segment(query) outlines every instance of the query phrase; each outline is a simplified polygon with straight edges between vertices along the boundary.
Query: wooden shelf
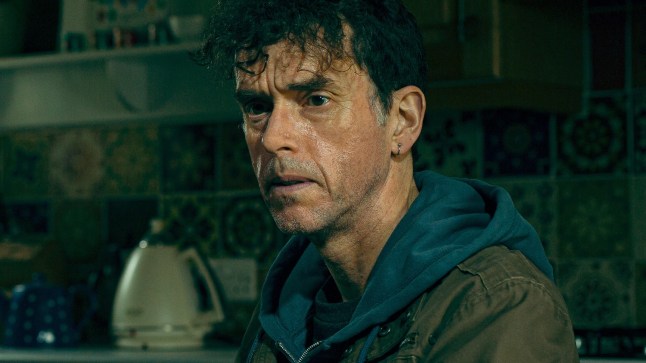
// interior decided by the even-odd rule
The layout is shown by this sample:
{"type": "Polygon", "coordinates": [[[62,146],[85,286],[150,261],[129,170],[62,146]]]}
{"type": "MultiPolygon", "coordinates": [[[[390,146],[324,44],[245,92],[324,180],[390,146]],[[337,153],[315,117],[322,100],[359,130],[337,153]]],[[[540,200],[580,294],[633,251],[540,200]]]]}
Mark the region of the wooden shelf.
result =
{"type": "Polygon", "coordinates": [[[54,53],[21,55],[6,57],[0,57],[0,71],[13,70],[37,67],[54,67],[64,65],[71,65],[92,62],[102,62],[116,59],[158,57],[176,54],[188,54],[188,52],[198,49],[200,42],[189,42],[187,43],[182,43],[163,45],[140,46],[136,47],[104,50],[92,50],[77,52],[54,53]]]}
{"type": "Polygon", "coordinates": [[[189,55],[189,51],[197,49],[199,42],[110,50],[23,56],[0,59],[0,124],[0,129],[29,128],[52,126],[154,121],[175,122],[207,121],[220,122],[237,121],[240,114],[232,96],[232,89],[209,75],[208,71],[194,62],[189,55]]]}

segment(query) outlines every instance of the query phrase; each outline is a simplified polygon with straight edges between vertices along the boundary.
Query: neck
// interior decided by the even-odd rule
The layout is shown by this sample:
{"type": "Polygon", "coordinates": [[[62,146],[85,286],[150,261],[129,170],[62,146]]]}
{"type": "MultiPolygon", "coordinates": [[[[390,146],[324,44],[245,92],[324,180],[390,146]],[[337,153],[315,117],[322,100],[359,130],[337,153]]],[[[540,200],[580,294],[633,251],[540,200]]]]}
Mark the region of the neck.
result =
{"type": "Polygon", "coordinates": [[[358,211],[355,225],[340,231],[329,233],[324,236],[312,236],[311,240],[316,245],[326,264],[342,296],[345,301],[359,298],[363,294],[369,276],[381,251],[395,228],[407,211],[419,193],[413,179],[411,162],[410,170],[388,180],[375,200],[367,210],[358,211]]]}

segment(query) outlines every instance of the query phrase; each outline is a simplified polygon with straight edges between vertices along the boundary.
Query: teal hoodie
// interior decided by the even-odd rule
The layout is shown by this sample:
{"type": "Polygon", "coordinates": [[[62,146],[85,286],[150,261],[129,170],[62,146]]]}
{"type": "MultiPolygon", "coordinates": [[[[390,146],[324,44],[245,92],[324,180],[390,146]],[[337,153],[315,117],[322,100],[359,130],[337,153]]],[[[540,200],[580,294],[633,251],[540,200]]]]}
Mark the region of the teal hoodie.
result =
{"type": "Polygon", "coordinates": [[[263,334],[268,334],[292,361],[307,360],[331,349],[340,349],[368,329],[373,337],[380,324],[411,303],[466,258],[488,246],[501,244],[521,252],[549,277],[553,279],[552,270],[537,234],[528,222],[519,215],[507,191],[476,180],[450,178],[428,171],[415,174],[415,180],[420,193],[389,238],[370,275],[364,292],[349,324],[327,339],[308,346],[307,337],[309,320],[316,294],[330,274],[316,248],[302,236],[293,236],[282,250],[268,273],[261,295],[259,317],[263,334]]]}

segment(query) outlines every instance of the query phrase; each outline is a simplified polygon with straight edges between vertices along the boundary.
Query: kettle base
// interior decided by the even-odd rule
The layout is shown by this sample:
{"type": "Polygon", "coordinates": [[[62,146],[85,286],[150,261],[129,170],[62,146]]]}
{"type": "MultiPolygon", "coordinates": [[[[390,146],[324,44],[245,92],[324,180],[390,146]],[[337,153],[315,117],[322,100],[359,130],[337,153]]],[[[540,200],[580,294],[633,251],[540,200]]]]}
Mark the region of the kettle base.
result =
{"type": "Polygon", "coordinates": [[[193,349],[203,347],[202,333],[198,336],[185,332],[164,332],[160,331],[156,332],[138,332],[134,329],[130,329],[129,334],[117,334],[115,343],[117,347],[122,348],[151,349],[193,349]]]}

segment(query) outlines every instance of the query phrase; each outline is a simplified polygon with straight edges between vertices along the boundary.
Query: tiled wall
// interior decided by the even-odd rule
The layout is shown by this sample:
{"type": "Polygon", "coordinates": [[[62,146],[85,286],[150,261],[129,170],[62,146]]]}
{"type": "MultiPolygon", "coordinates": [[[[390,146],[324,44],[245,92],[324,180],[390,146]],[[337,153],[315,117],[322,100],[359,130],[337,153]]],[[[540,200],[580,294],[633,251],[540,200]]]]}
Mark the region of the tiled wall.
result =
{"type": "MultiPolygon", "coordinates": [[[[100,269],[103,262],[119,266],[113,251],[127,252],[146,230],[148,219],[158,214],[168,219],[171,231],[178,240],[195,242],[212,257],[253,257],[258,261],[261,276],[286,238],[275,228],[258,195],[240,130],[234,122],[222,124],[89,127],[6,132],[2,137],[4,201],[19,233],[51,236],[62,248],[64,259],[48,262],[67,265],[67,280],[77,281],[100,269]]],[[[522,214],[535,226],[556,269],[556,277],[578,326],[646,325],[646,279],[646,147],[646,98],[635,104],[634,123],[629,125],[625,103],[595,100],[588,117],[563,117],[551,114],[509,109],[462,112],[429,113],[418,148],[417,169],[428,168],[450,175],[481,178],[508,188],[522,214]]],[[[241,303],[234,312],[233,331],[238,333],[244,326],[253,303],[241,303]]]]}
{"type": "MultiPolygon", "coordinates": [[[[545,248],[555,268],[557,281],[565,297],[577,327],[633,326],[646,324],[643,295],[645,289],[646,265],[643,252],[646,246],[646,236],[643,225],[646,220],[646,180],[643,150],[636,146],[645,141],[646,113],[634,118],[635,124],[629,126],[625,102],[609,103],[607,98],[593,100],[588,117],[576,115],[571,117],[517,110],[488,110],[464,113],[430,114],[425,126],[418,164],[447,174],[480,178],[508,189],[521,212],[540,234],[545,248]]],[[[635,109],[646,108],[646,99],[635,105],[635,109]]]]}
{"type": "MultiPolygon", "coordinates": [[[[4,203],[16,241],[50,250],[62,250],[62,258],[47,261],[46,272],[57,268],[52,265],[69,267],[56,275],[60,282],[74,283],[97,277],[98,290],[106,296],[98,296],[104,306],[98,324],[104,325],[109,319],[109,305],[118,273],[129,251],[146,231],[149,219],[158,215],[166,219],[170,231],[178,242],[192,242],[211,257],[240,257],[257,259],[261,276],[286,238],[276,229],[257,191],[257,185],[250,166],[239,122],[221,124],[173,125],[143,124],[134,126],[53,128],[5,132],[0,141],[4,203]]],[[[232,313],[229,329],[235,334],[245,327],[253,302],[237,304],[232,313]]],[[[27,277],[26,273],[18,276],[4,276],[0,282],[9,285],[27,277]]]]}

